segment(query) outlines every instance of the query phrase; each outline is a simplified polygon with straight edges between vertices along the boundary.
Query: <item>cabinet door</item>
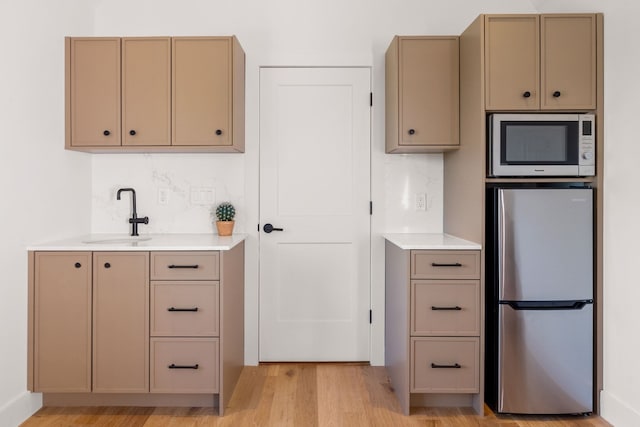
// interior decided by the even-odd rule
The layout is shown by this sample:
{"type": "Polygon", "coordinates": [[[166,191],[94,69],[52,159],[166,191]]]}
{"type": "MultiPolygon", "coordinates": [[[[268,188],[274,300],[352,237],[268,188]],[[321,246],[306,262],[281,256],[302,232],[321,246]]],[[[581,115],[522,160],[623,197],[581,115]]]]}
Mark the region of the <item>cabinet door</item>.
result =
{"type": "Polygon", "coordinates": [[[68,126],[70,130],[70,146],[120,146],[121,85],[120,54],[120,38],[74,38],[69,40],[68,49],[68,59],[69,63],[68,74],[68,126]]]}
{"type": "Polygon", "coordinates": [[[168,146],[171,142],[170,124],[171,120],[171,49],[170,38],[124,38],[122,42],[122,112],[123,128],[122,139],[123,145],[146,146],[150,145],[159,146],[168,146]]]}
{"type": "Polygon", "coordinates": [[[39,252],[35,254],[34,331],[34,392],[91,392],[91,252],[39,252]]]}
{"type": "Polygon", "coordinates": [[[149,256],[147,252],[94,252],[93,257],[94,267],[93,278],[94,282],[93,305],[93,392],[115,392],[128,393],[148,391],[149,369],[149,311],[148,307],[149,295],[149,256]]]}
{"type": "Polygon", "coordinates": [[[541,83],[542,109],[567,109],[571,110],[596,109],[596,20],[594,14],[580,15],[568,15],[541,15],[541,62],[542,70],[541,83]]]}
{"type": "Polygon", "coordinates": [[[196,38],[181,37],[173,39],[173,145],[184,146],[231,146],[233,139],[231,121],[232,80],[232,48],[230,38],[196,38]]]}
{"type": "Polygon", "coordinates": [[[486,110],[531,110],[540,108],[540,96],[539,92],[540,72],[539,60],[540,56],[539,31],[539,15],[503,15],[497,16],[487,15],[485,19],[485,74],[486,110]]]}
{"type": "Polygon", "coordinates": [[[441,38],[437,36],[427,38],[402,38],[400,42],[399,58],[400,70],[400,111],[399,142],[401,146],[457,146],[459,142],[459,53],[457,37],[441,38]]]}

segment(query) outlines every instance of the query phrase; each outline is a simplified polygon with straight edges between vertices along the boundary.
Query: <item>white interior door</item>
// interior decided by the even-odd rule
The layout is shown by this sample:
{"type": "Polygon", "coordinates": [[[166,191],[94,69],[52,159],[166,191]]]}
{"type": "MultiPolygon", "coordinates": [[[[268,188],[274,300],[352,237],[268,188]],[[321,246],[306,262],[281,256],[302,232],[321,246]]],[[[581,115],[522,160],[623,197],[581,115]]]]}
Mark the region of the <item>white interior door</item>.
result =
{"type": "Polygon", "coordinates": [[[369,361],[370,253],[370,70],[366,68],[262,68],[260,75],[260,361],[369,361]],[[267,223],[283,230],[266,233],[263,228],[267,223]]]}

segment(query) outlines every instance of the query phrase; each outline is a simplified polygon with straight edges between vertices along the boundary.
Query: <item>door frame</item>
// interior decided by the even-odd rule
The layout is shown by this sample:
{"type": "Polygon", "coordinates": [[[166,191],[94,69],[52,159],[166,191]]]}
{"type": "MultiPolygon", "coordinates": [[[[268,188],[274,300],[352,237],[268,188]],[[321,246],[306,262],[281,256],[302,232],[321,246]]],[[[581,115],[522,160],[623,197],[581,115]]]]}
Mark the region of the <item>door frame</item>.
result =
{"type": "MultiPolygon", "coordinates": [[[[274,65],[258,66],[258,102],[262,92],[261,81],[262,69],[367,69],[369,73],[370,104],[369,117],[369,144],[368,159],[369,171],[368,184],[369,200],[372,205],[373,190],[372,185],[373,151],[373,127],[372,123],[373,117],[373,67],[369,65],[302,65],[294,66],[274,65]]],[[[260,364],[260,341],[261,335],[260,318],[262,285],[261,280],[261,266],[260,247],[263,233],[260,228],[261,210],[262,203],[261,196],[261,184],[260,180],[261,170],[261,155],[262,145],[261,124],[262,116],[259,101],[258,104],[258,124],[257,128],[258,146],[257,156],[258,160],[258,169],[257,176],[258,184],[257,191],[258,201],[257,218],[258,222],[257,229],[257,268],[256,275],[258,292],[256,303],[258,310],[256,318],[257,324],[256,334],[257,344],[256,361],[260,364]]],[[[373,216],[371,207],[369,219],[368,234],[369,245],[368,280],[367,288],[368,294],[368,304],[371,316],[373,308],[373,275],[374,271],[373,262],[373,216]]],[[[368,326],[368,363],[377,358],[374,353],[374,337],[372,316],[368,326]]],[[[382,326],[384,329],[384,318],[382,317],[382,326]]],[[[380,310],[381,314],[385,312],[380,310]]]]}

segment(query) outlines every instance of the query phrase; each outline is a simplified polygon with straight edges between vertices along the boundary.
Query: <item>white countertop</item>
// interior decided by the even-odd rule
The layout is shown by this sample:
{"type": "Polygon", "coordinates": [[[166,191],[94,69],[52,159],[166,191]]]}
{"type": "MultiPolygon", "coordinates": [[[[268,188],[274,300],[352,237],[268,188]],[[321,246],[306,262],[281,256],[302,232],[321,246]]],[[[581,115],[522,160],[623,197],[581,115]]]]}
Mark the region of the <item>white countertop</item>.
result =
{"type": "Polygon", "coordinates": [[[432,250],[481,250],[481,245],[477,243],[446,234],[436,233],[394,233],[392,234],[383,234],[383,237],[390,242],[402,249],[411,250],[411,249],[432,250]]]}
{"type": "Polygon", "coordinates": [[[30,245],[26,250],[35,251],[214,251],[222,251],[231,249],[246,238],[246,234],[235,234],[223,237],[213,234],[151,234],[132,237],[126,234],[92,234],[60,240],[30,245]]]}

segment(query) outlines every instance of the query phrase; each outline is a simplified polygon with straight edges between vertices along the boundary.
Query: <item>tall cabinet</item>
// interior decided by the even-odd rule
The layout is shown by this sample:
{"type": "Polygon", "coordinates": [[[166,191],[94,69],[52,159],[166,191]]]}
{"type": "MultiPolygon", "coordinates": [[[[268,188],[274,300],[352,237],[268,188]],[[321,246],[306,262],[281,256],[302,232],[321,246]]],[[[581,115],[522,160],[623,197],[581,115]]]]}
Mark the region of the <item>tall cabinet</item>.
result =
{"type": "Polygon", "coordinates": [[[598,394],[602,387],[602,327],[603,167],[604,117],[603,98],[603,14],[554,14],[550,15],[479,15],[460,36],[460,149],[444,154],[444,232],[485,245],[485,193],[487,186],[495,184],[519,184],[533,180],[529,178],[492,178],[487,176],[487,115],[494,112],[526,112],[533,111],[590,113],[596,116],[596,177],[536,178],[535,183],[581,182],[586,183],[595,189],[595,298],[595,368],[594,407],[598,408],[598,394]]]}

